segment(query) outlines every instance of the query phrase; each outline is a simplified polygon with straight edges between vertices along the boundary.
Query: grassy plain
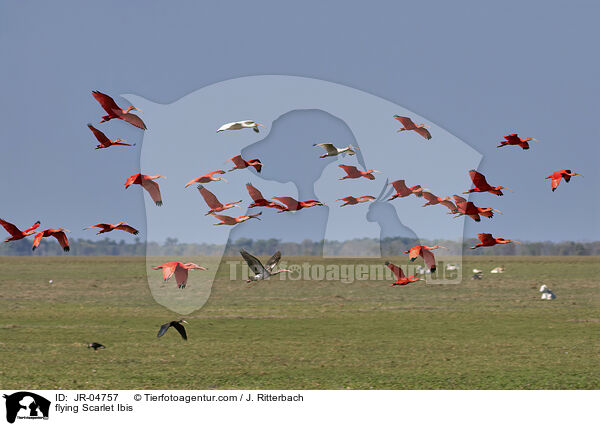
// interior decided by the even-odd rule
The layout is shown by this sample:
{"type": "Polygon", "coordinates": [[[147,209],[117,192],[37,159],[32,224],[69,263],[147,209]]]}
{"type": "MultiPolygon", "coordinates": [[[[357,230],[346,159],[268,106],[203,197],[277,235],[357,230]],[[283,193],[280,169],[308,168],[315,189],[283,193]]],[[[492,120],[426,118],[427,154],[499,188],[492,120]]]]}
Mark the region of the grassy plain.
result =
{"type": "MultiPolygon", "coordinates": [[[[295,281],[275,279],[249,287],[239,279],[229,280],[229,266],[222,263],[207,304],[202,309],[187,315],[189,340],[185,342],[172,330],[159,340],[155,334],[162,323],[181,317],[156,303],[147,287],[145,258],[87,257],[0,257],[0,389],[450,389],[587,389],[600,387],[600,258],[591,257],[467,257],[463,266],[465,278],[459,285],[413,285],[391,288],[386,281],[295,281]],[[545,283],[559,296],[554,301],[542,301],[537,289],[545,283]],[[471,281],[469,271],[476,267],[485,271],[483,281],[471,281]],[[95,340],[108,348],[94,352],[85,345],[95,340]],[[489,274],[491,268],[505,265],[505,274],[489,274]]],[[[324,262],[314,258],[287,258],[289,263],[324,262]]],[[[355,261],[347,259],[327,259],[324,263],[347,264],[355,261]]],[[[202,272],[190,272],[188,289],[194,287],[194,275],[202,272]]],[[[174,281],[167,284],[177,290],[174,281]]]]}

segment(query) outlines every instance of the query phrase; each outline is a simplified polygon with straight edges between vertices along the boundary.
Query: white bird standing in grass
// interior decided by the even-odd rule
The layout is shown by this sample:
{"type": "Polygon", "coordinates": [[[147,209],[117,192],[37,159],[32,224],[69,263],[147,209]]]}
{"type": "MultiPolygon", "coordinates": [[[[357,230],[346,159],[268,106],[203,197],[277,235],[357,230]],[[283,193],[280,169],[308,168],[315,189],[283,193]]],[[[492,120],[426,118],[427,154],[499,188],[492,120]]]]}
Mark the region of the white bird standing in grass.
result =
{"type": "Polygon", "coordinates": [[[541,298],[543,300],[552,300],[556,298],[556,296],[546,285],[542,285],[539,291],[542,293],[541,298]]]}
{"type": "Polygon", "coordinates": [[[246,128],[252,128],[256,133],[260,133],[259,132],[258,126],[266,127],[262,125],[251,120],[245,120],[243,121],[233,122],[227,123],[221,126],[217,131],[218,132],[229,130],[240,130],[246,128]]]}
{"type": "Polygon", "coordinates": [[[323,148],[326,150],[326,154],[320,156],[320,158],[332,157],[343,153],[347,153],[349,155],[355,155],[355,150],[359,149],[352,146],[347,146],[343,148],[336,148],[333,144],[327,143],[322,143],[318,144],[313,144],[313,146],[318,146],[323,148]]]}

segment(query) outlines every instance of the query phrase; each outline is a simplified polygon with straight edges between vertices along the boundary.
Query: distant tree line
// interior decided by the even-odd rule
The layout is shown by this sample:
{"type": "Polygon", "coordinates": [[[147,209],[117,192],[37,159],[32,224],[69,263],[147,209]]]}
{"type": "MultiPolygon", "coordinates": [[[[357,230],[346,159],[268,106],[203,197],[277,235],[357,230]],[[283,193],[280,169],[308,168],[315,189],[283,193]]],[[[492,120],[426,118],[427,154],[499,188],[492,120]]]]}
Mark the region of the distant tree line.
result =
{"type": "MultiPolygon", "coordinates": [[[[287,256],[323,256],[323,245],[327,244],[327,254],[344,257],[377,256],[396,256],[416,244],[439,244],[448,248],[444,253],[454,255],[499,255],[538,256],[591,256],[600,255],[600,241],[592,242],[525,242],[521,244],[509,244],[470,250],[469,248],[479,241],[474,239],[467,240],[462,243],[455,241],[421,241],[405,238],[386,238],[380,242],[376,239],[355,239],[344,241],[318,241],[306,240],[302,242],[282,242],[276,239],[258,240],[243,238],[224,245],[200,243],[180,243],[176,238],[167,238],[164,243],[151,242],[147,243],[137,238],[131,242],[111,240],[107,238],[100,240],[73,239],[70,243],[71,249],[70,255],[79,256],[146,256],[146,247],[150,256],[202,256],[221,255],[223,250],[226,255],[238,255],[241,248],[257,255],[270,255],[279,249],[287,256]]],[[[0,244],[0,256],[56,256],[64,254],[57,242],[52,239],[43,239],[38,249],[32,253],[32,241],[28,239],[0,244]]]]}

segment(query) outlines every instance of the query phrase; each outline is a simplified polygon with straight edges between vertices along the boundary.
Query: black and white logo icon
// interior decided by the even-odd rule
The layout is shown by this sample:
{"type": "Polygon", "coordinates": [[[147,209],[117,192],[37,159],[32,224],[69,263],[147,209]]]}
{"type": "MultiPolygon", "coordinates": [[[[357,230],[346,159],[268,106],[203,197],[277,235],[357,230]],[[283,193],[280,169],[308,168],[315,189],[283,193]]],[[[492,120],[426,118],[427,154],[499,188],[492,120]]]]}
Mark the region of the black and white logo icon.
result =
{"type": "Polygon", "coordinates": [[[23,391],[21,392],[17,392],[10,395],[3,395],[6,400],[6,418],[8,423],[14,423],[16,419],[48,419],[50,406],[50,400],[31,392],[23,391]]]}

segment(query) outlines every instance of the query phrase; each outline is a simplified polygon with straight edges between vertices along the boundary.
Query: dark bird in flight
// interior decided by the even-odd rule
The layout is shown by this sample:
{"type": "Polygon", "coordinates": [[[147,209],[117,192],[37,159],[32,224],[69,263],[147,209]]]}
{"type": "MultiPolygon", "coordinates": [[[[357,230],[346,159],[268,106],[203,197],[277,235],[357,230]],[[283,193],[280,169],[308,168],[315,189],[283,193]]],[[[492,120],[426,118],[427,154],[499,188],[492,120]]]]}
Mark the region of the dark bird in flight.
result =
{"type": "Polygon", "coordinates": [[[184,340],[187,340],[187,336],[186,331],[182,323],[188,323],[184,320],[180,320],[178,321],[172,321],[168,323],[163,324],[160,328],[158,333],[157,336],[159,338],[165,334],[170,327],[174,327],[179,333],[184,340]]]}
{"type": "Polygon", "coordinates": [[[240,252],[242,256],[254,274],[246,281],[249,283],[253,281],[265,280],[272,276],[276,275],[282,272],[293,272],[285,269],[280,269],[276,271],[273,270],[281,260],[281,252],[277,251],[267,262],[265,267],[258,259],[242,249],[240,252]]]}

